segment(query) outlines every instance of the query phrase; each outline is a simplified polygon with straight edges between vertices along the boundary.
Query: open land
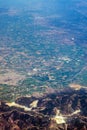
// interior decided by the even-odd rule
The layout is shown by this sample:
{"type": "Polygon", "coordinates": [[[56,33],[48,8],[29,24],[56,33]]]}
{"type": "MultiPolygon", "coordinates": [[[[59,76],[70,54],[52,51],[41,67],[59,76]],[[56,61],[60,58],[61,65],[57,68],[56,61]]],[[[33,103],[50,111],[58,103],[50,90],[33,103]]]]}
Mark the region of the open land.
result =
{"type": "Polygon", "coordinates": [[[49,3],[44,3],[44,7],[40,2],[40,6],[37,2],[36,7],[31,3],[31,8],[27,3],[27,5],[23,3],[24,6],[19,7],[20,3],[18,3],[19,5],[15,5],[16,3],[12,6],[8,2],[6,7],[1,4],[0,13],[0,91],[0,99],[14,100],[17,97],[24,95],[26,96],[35,93],[44,93],[49,90],[51,91],[61,89],[65,87],[69,87],[70,84],[77,84],[79,88],[79,86],[83,86],[87,87],[87,39],[86,35],[87,29],[86,22],[87,24],[86,10],[85,10],[87,2],[77,1],[70,2],[66,4],[67,9],[61,4],[60,0],[59,3],[54,4],[53,2],[54,6],[50,5],[48,8],[49,3]],[[58,6],[61,7],[62,8],[58,8],[58,6]],[[51,6],[52,12],[50,9],[51,6]],[[64,9],[64,11],[61,10],[64,9]]]}

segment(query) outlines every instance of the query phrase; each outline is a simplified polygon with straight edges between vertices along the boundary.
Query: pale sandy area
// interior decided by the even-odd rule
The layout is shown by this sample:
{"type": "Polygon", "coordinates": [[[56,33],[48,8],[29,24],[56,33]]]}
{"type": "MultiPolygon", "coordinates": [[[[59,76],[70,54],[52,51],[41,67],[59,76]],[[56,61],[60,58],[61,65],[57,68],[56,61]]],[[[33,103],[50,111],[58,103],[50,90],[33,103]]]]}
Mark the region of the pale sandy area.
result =
{"type": "Polygon", "coordinates": [[[38,100],[33,101],[30,105],[30,108],[22,105],[20,105],[14,102],[8,103],[5,104],[9,106],[11,107],[14,106],[15,107],[22,108],[26,111],[29,111],[33,109],[31,108],[36,108],[37,106],[38,100]]]}
{"type": "Polygon", "coordinates": [[[14,106],[15,107],[22,108],[26,111],[30,111],[32,109],[27,107],[26,107],[22,105],[20,105],[14,102],[10,103],[7,103],[5,104],[11,107],[14,106]]]}
{"type": "MultiPolygon", "coordinates": [[[[25,76],[19,73],[12,70],[6,70],[6,72],[1,74],[0,75],[0,84],[4,84],[13,85],[17,85],[18,81],[26,79],[25,78],[25,76]]],[[[5,70],[4,69],[4,71],[5,71],[5,70]]]]}
{"type": "Polygon", "coordinates": [[[78,84],[72,83],[73,84],[69,84],[70,88],[77,90],[81,89],[82,88],[87,88],[86,86],[82,86],[78,84]]]}

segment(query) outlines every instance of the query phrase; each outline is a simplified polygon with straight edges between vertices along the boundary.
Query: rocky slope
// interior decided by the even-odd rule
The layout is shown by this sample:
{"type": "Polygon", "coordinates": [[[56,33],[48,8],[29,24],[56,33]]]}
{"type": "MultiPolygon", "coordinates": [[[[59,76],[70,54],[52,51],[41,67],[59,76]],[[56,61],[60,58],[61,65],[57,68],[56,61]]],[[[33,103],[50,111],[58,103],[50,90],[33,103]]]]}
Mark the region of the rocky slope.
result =
{"type": "Polygon", "coordinates": [[[9,103],[1,101],[0,104],[0,130],[87,130],[87,89],[74,90],[72,89],[67,89],[60,92],[56,92],[49,94],[45,94],[44,96],[40,97],[33,96],[29,97],[21,97],[17,99],[16,100],[15,102],[11,103],[9,103]]]}

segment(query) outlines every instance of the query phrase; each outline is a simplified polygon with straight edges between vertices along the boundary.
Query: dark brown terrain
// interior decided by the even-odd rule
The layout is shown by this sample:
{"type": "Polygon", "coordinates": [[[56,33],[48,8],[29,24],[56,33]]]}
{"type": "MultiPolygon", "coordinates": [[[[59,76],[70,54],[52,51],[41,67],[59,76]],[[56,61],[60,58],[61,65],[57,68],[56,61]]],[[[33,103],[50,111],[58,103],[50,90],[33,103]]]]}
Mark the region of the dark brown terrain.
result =
{"type": "Polygon", "coordinates": [[[21,97],[17,99],[16,100],[16,101],[12,103],[0,102],[0,130],[87,130],[87,89],[74,90],[70,88],[67,88],[67,89],[60,92],[56,92],[49,94],[45,94],[45,95],[40,97],[36,96],[26,97],[21,97]]]}

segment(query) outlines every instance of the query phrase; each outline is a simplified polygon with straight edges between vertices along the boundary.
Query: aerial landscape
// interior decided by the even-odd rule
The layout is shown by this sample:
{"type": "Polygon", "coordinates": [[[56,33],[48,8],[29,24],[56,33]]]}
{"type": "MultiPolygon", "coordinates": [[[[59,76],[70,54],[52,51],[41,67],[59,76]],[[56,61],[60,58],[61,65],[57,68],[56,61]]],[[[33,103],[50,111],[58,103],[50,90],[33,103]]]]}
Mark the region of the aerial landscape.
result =
{"type": "Polygon", "coordinates": [[[0,130],[87,130],[87,0],[41,0],[10,0],[6,1],[4,0],[0,0],[0,130]]]}

